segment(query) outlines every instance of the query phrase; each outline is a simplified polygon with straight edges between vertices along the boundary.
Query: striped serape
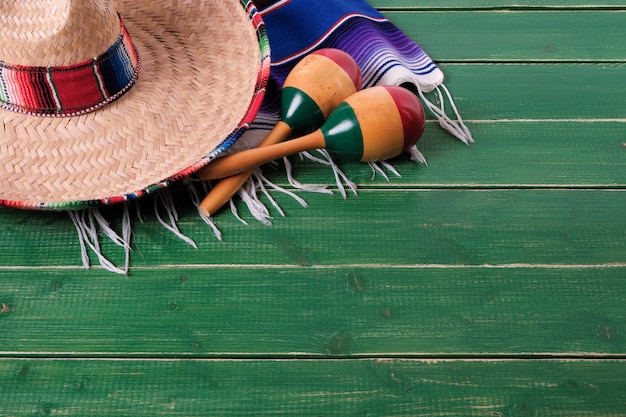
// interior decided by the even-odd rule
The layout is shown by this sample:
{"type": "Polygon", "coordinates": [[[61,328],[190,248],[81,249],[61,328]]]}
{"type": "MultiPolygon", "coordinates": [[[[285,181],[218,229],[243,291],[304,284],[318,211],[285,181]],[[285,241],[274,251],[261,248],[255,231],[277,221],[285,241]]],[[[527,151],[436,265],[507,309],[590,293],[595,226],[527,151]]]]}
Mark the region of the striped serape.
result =
{"type": "Polygon", "coordinates": [[[278,119],[278,106],[281,87],[290,71],[301,58],[314,50],[331,47],[343,50],[352,56],[360,66],[363,76],[363,86],[412,84],[420,95],[424,104],[439,121],[441,126],[465,143],[473,141],[471,134],[463,123],[450,94],[443,83],[444,77],[443,73],[421,47],[364,0],[318,0],[313,3],[305,0],[258,0],[254,3],[264,19],[270,43],[272,60],[271,76],[265,101],[251,131],[271,129],[278,119]],[[439,106],[430,101],[425,94],[435,90],[439,95],[439,106]],[[443,104],[446,100],[450,102],[454,119],[447,115],[443,104]]]}

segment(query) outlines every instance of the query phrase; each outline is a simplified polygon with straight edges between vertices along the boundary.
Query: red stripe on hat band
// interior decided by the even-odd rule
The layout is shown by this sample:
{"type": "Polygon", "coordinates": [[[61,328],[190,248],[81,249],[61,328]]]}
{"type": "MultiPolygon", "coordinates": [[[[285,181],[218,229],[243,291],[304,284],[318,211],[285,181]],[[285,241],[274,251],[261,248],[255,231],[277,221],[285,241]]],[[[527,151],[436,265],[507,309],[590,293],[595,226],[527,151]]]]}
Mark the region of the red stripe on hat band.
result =
{"type": "Polygon", "coordinates": [[[87,61],[67,66],[59,66],[43,67],[16,65],[0,61],[0,107],[14,112],[37,116],[73,116],[92,111],[120,97],[134,85],[138,77],[140,61],[136,50],[120,16],[120,35],[116,41],[105,53],[87,61]]]}

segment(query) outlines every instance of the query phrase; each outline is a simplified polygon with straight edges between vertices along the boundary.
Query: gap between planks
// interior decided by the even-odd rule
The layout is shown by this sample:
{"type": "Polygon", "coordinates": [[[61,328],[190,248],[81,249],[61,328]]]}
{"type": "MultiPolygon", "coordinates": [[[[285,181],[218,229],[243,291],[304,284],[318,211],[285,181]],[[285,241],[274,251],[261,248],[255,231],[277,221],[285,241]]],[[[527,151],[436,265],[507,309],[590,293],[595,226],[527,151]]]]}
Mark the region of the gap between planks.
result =
{"type": "MultiPolygon", "coordinates": [[[[145,271],[195,269],[265,269],[269,270],[278,269],[319,270],[346,269],[393,269],[397,270],[406,269],[410,270],[431,269],[545,269],[565,269],[569,270],[580,269],[614,269],[626,267],[626,262],[616,262],[614,263],[590,264],[526,264],[522,263],[502,264],[478,264],[474,265],[458,264],[351,264],[317,265],[307,266],[288,264],[168,264],[153,266],[133,266],[132,270],[145,271]]],[[[84,271],[84,267],[78,266],[1,266],[0,271],[63,271],[67,270],[74,271],[84,271]]],[[[93,270],[103,269],[98,266],[92,266],[93,270]]]]}
{"type": "Polygon", "coordinates": [[[480,362],[520,362],[525,361],[560,362],[601,361],[626,362],[626,355],[588,352],[562,353],[522,353],[514,355],[509,353],[503,354],[494,353],[484,354],[456,352],[441,354],[410,352],[386,353],[378,355],[373,353],[358,355],[335,356],[329,355],[316,355],[305,352],[296,352],[281,354],[241,354],[230,352],[221,353],[217,352],[208,355],[186,354],[169,354],[157,355],[152,352],[139,352],[125,355],[113,354],[109,352],[76,353],[70,352],[26,352],[0,352],[0,361],[15,360],[64,361],[74,362],[83,361],[118,362],[159,362],[163,363],[184,361],[193,362],[256,362],[263,361],[286,362],[296,361],[300,362],[377,361],[403,361],[421,363],[480,362]]]}

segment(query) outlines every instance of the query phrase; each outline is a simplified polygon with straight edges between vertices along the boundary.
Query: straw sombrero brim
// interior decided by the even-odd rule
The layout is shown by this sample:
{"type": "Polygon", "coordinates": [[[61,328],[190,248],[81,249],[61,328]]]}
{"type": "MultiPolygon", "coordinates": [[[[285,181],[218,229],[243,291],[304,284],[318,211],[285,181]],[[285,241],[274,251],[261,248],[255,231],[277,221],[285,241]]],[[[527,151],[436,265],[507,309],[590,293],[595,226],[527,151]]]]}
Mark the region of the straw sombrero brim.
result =
{"type": "Polygon", "coordinates": [[[0,110],[4,130],[0,135],[0,205],[24,208],[53,209],[79,209],[129,200],[154,191],[191,174],[208,163],[231,145],[253,119],[260,105],[269,71],[269,46],[262,22],[252,3],[245,0],[191,1],[119,0],[116,4],[141,58],[141,71],[136,85],[121,98],[93,112],[73,117],[36,117],[0,110]]]}

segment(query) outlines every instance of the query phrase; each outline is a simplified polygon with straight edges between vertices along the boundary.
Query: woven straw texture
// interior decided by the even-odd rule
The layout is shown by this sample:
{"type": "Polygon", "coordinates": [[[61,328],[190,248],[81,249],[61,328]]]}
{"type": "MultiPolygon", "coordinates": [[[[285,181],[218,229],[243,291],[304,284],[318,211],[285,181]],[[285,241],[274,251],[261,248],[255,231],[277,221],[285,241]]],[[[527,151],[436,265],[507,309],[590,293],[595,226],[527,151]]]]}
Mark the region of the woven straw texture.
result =
{"type": "Polygon", "coordinates": [[[262,97],[264,73],[268,72],[269,57],[263,57],[263,37],[257,15],[246,9],[250,4],[236,0],[195,0],[177,1],[133,0],[113,2],[113,9],[102,1],[102,10],[87,17],[79,13],[85,0],[39,0],[30,2],[3,2],[0,12],[3,38],[0,42],[1,61],[24,65],[66,65],[87,59],[103,52],[97,46],[112,45],[119,33],[119,22],[114,10],[120,13],[138,51],[141,61],[141,71],[136,85],[121,98],[96,111],[75,117],[35,117],[0,110],[4,130],[0,138],[0,204],[24,208],[73,209],[137,197],[194,172],[230,145],[244,125],[250,121],[262,97]],[[70,22],[80,22],[84,30],[77,35],[67,30],[70,22]]]}

